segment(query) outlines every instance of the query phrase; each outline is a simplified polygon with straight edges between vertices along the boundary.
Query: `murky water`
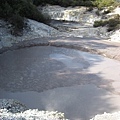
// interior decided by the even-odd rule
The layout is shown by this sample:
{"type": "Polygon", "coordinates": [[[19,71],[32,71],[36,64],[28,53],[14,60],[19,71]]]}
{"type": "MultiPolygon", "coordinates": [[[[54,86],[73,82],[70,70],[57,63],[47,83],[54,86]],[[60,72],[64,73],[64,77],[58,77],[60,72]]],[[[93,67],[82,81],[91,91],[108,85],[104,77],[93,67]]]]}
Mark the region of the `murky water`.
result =
{"type": "Polygon", "coordinates": [[[120,93],[119,89],[120,85],[120,62],[99,56],[100,55],[94,55],[89,53],[81,52],[76,50],[61,48],[51,47],[35,47],[6,52],[6,53],[0,55],[0,98],[9,98],[16,99],[26,104],[30,108],[38,108],[44,110],[57,110],[61,112],[64,112],[66,117],[72,120],[87,120],[91,118],[96,114],[106,112],[111,112],[120,110],[120,104],[119,100],[120,98],[119,93],[120,93]]]}

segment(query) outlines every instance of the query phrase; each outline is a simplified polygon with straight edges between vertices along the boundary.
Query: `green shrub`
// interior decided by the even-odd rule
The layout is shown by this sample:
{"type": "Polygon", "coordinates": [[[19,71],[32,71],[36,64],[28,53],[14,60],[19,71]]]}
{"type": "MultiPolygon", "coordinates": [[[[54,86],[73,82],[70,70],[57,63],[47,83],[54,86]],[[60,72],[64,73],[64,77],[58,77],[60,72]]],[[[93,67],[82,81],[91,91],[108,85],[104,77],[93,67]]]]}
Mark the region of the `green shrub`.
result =
{"type": "Polygon", "coordinates": [[[108,21],[104,21],[100,20],[101,21],[95,21],[93,26],[96,27],[102,26],[102,27],[108,24],[108,21]]]}
{"type": "Polygon", "coordinates": [[[14,30],[19,31],[20,29],[20,31],[24,28],[25,24],[24,23],[24,19],[25,17],[31,19],[41,22],[45,23],[47,21],[48,17],[47,16],[47,20],[42,14],[42,12],[41,14],[33,3],[32,0],[1,0],[0,3],[1,1],[0,6],[0,18],[5,20],[12,24],[14,27],[13,26],[14,30]]]}
{"type": "Polygon", "coordinates": [[[117,16],[113,16],[115,17],[111,19],[108,21],[108,31],[110,31],[115,30],[120,28],[120,16],[119,15],[115,15],[117,16]]]}
{"type": "Polygon", "coordinates": [[[107,7],[112,5],[116,3],[116,0],[33,0],[33,3],[38,6],[39,5],[43,5],[47,4],[58,5],[65,7],[70,6],[85,6],[89,7],[92,6],[96,6],[101,9],[103,7],[107,7]]]}
{"type": "Polygon", "coordinates": [[[9,18],[11,15],[12,17],[13,11],[13,10],[11,6],[6,2],[5,2],[3,6],[0,6],[1,10],[0,15],[0,17],[9,18]]]}
{"type": "Polygon", "coordinates": [[[33,3],[38,6],[39,5],[43,4],[42,5],[48,4],[57,5],[59,5],[64,7],[73,6],[93,6],[92,0],[33,0],[33,3]]]}
{"type": "Polygon", "coordinates": [[[96,13],[96,15],[100,16],[100,13],[98,9],[95,13],[96,13]]]}
{"type": "Polygon", "coordinates": [[[115,30],[120,28],[120,16],[119,15],[115,15],[117,16],[113,16],[115,17],[108,20],[102,21],[103,20],[97,21],[95,21],[93,26],[95,27],[104,26],[108,26],[108,30],[107,28],[108,32],[111,31],[115,30]]]}
{"type": "Polygon", "coordinates": [[[22,17],[18,14],[13,14],[11,18],[9,20],[9,24],[10,22],[13,26],[11,30],[11,34],[17,36],[18,35],[22,35],[23,28],[27,26],[26,25],[24,21],[24,18],[22,17]]]}
{"type": "Polygon", "coordinates": [[[107,7],[115,4],[117,2],[114,0],[95,0],[94,2],[93,0],[93,5],[99,7],[97,8],[102,9],[103,7],[107,7]]]}

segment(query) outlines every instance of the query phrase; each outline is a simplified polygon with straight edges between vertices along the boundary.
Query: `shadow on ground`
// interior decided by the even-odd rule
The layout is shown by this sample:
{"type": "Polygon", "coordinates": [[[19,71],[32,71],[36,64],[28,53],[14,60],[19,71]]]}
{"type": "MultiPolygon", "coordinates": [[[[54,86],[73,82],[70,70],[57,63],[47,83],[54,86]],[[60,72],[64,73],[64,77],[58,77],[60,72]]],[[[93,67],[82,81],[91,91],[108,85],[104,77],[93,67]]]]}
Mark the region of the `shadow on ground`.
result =
{"type": "Polygon", "coordinates": [[[100,56],[82,52],[75,50],[63,48],[59,48],[53,47],[47,46],[49,47],[34,47],[23,49],[12,51],[10,51],[0,55],[0,94],[0,98],[12,98],[20,100],[31,108],[38,108],[44,110],[56,110],[62,112],[64,112],[66,117],[72,120],[88,120],[94,116],[94,115],[99,114],[105,112],[111,112],[115,111],[120,110],[119,100],[120,96],[114,93],[114,89],[112,86],[112,81],[113,83],[112,77],[109,78],[103,75],[112,73],[104,73],[103,69],[108,67],[112,67],[120,65],[120,63],[100,56]],[[106,63],[111,63],[107,65],[106,63]]]}

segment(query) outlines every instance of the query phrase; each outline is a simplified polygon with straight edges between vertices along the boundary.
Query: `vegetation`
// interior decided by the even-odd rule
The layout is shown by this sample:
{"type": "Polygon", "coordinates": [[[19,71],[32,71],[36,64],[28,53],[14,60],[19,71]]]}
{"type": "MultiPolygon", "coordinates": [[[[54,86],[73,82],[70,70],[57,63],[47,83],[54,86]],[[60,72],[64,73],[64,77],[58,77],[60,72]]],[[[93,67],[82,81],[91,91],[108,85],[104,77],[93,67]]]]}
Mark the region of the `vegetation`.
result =
{"type": "Polygon", "coordinates": [[[36,6],[37,4],[37,6],[42,4],[43,5],[47,4],[58,5],[65,7],[70,6],[92,6],[93,4],[92,5],[92,0],[33,0],[33,2],[36,6]]]}
{"type": "Polygon", "coordinates": [[[0,0],[0,18],[5,20],[12,24],[13,25],[12,30],[12,34],[16,34],[15,35],[19,34],[20,31],[21,33],[23,29],[26,25],[24,21],[24,18],[28,18],[41,22],[45,22],[46,20],[44,16],[38,11],[36,7],[33,3],[32,0],[0,0]]]}
{"type": "Polygon", "coordinates": [[[112,18],[108,20],[102,21],[103,20],[97,21],[94,22],[94,27],[104,26],[108,26],[108,32],[113,30],[120,29],[120,16],[119,15],[115,15],[114,18],[112,18]]]}
{"type": "Polygon", "coordinates": [[[43,4],[42,5],[48,4],[57,5],[58,5],[66,7],[69,6],[87,6],[92,7],[90,6],[95,6],[101,9],[103,7],[107,7],[113,5],[117,3],[116,0],[33,0],[33,3],[38,6],[39,5],[43,4]]]}
{"type": "Polygon", "coordinates": [[[103,7],[107,7],[115,4],[117,2],[114,0],[95,0],[93,3],[93,5],[99,7],[97,8],[102,9],[103,7]]]}
{"type": "MultiPolygon", "coordinates": [[[[3,19],[7,21],[12,24],[12,34],[13,34],[17,35],[20,31],[21,33],[23,29],[26,25],[24,21],[25,18],[29,18],[40,22],[44,22],[44,24],[47,20],[48,19],[44,17],[38,10],[36,6],[41,5],[49,4],[56,5],[65,6],[63,7],[70,6],[79,6],[77,5],[84,6],[88,6],[91,8],[88,10],[92,10],[92,7],[95,6],[99,8],[100,8],[112,5],[116,3],[115,0],[0,0],[0,19],[3,19]]],[[[100,21],[96,21],[94,27],[99,26],[101,24],[102,26],[108,24],[108,20],[107,22],[100,21]]],[[[117,22],[116,20],[115,23],[117,22]]]]}

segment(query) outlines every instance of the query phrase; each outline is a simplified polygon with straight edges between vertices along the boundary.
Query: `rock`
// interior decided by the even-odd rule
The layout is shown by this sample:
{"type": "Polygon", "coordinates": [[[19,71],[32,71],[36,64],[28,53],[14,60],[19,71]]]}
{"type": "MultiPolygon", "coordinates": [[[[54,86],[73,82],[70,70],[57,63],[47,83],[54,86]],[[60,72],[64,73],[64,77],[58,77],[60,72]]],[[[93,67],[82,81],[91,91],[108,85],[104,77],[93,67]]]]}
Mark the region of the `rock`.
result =
{"type": "Polygon", "coordinates": [[[120,120],[120,110],[119,112],[111,113],[106,113],[99,115],[97,115],[93,118],[89,120],[120,120]]]}
{"type": "Polygon", "coordinates": [[[17,43],[21,41],[30,40],[35,38],[46,37],[54,37],[59,35],[59,31],[49,26],[39,22],[32,20],[28,19],[28,22],[27,22],[30,29],[26,29],[23,31],[23,35],[21,36],[17,36],[17,37],[10,34],[9,29],[5,27],[8,26],[5,24],[8,24],[4,21],[0,20],[0,26],[1,24],[0,29],[0,50],[3,47],[11,47],[13,43],[17,43]]]}
{"type": "Polygon", "coordinates": [[[120,29],[114,32],[113,33],[110,37],[110,41],[113,41],[120,42],[120,29]]]}
{"type": "MultiPolygon", "coordinates": [[[[107,29],[106,27],[102,27],[96,28],[93,27],[94,21],[102,19],[102,16],[98,16],[96,13],[97,11],[96,7],[95,9],[94,7],[92,11],[89,11],[87,7],[66,7],[68,8],[57,6],[51,6],[49,5],[42,8],[42,10],[43,14],[47,14],[54,20],[49,24],[54,27],[58,29],[60,31],[64,33],[63,36],[72,37],[92,37],[108,39],[109,37],[108,32],[107,34],[107,29]],[[66,20],[64,21],[57,21],[59,20],[66,20]]],[[[41,10],[41,6],[40,9],[38,6],[38,10],[39,9],[41,10]]]]}
{"type": "MultiPolygon", "coordinates": [[[[8,29],[7,25],[9,24],[2,20],[0,20],[0,49],[10,47],[12,47],[14,43],[18,43],[19,42],[33,39],[37,38],[48,37],[62,37],[60,36],[69,37],[90,37],[94,37],[100,39],[108,39],[112,41],[119,41],[119,31],[113,32],[107,32],[107,27],[102,27],[94,28],[93,25],[94,21],[102,19],[102,16],[97,16],[96,13],[97,9],[95,7],[92,11],[88,11],[87,8],[88,7],[70,7],[66,8],[58,6],[49,6],[49,5],[42,8],[44,14],[48,13],[51,17],[53,19],[64,20],[68,20],[68,22],[62,21],[52,22],[51,25],[52,27],[49,26],[39,22],[33,20],[27,19],[28,29],[24,29],[23,31],[23,35],[21,36],[17,36],[17,37],[10,34],[10,29],[11,25],[10,24],[8,29]],[[72,21],[74,22],[69,22],[72,21]]],[[[118,8],[116,8],[114,13],[118,13],[119,9],[120,10],[119,6],[118,8]]],[[[41,8],[38,7],[38,9],[42,9],[41,8]]]]}
{"type": "Polygon", "coordinates": [[[59,31],[58,31],[55,29],[49,26],[39,22],[32,20],[28,19],[28,26],[30,27],[30,31],[31,35],[36,36],[34,35],[41,37],[47,37],[56,36],[57,35],[59,31]]]}
{"type": "Polygon", "coordinates": [[[111,16],[116,14],[119,14],[120,16],[120,7],[117,7],[110,13],[106,15],[111,16]]]}
{"type": "Polygon", "coordinates": [[[9,112],[5,109],[0,109],[0,120],[69,120],[64,118],[64,114],[56,111],[50,111],[52,112],[46,111],[40,111],[36,109],[30,110],[32,109],[27,110],[23,112],[14,114],[9,112]]]}
{"type": "MultiPolygon", "coordinates": [[[[51,19],[58,20],[73,21],[77,22],[88,23],[89,25],[93,24],[95,20],[100,20],[101,18],[102,17],[98,16],[95,14],[96,10],[95,8],[92,12],[87,11],[87,7],[68,7],[68,8],[57,6],[58,5],[53,6],[47,5],[49,6],[46,6],[42,8],[42,12],[43,14],[47,14],[49,15],[51,19]]],[[[38,7],[38,10],[41,10],[41,7],[38,7]]]]}
{"type": "Polygon", "coordinates": [[[31,109],[27,110],[25,106],[26,105],[24,105],[18,101],[11,99],[0,99],[0,120],[68,120],[64,118],[64,114],[60,112],[54,111],[40,111],[36,109],[31,109]]]}
{"type": "MultiPolygon", "coordinates": [[[[37,109],[31,109],[27,110],[25,106],[26,105],[24,105],[17,101],[12,99],[0,99],[0,120],[67,120],[69,119],[65,119],[64,113],[63,113],[56,111],[41,111],[37,109]]],[[[97,115],[93,118],[89,120],[120,120],[120,111],[113,113],[106,113],[99,115],[97,115]]]]}
{"type": "Polygon", "coordinates": [[[26,107],[25,105],[20,103],[19,101],[11,99],[0,99],[0,109],[5,109],[9,112],[15,113],[20,112],[22,112],[28,109],[26,107]]]}

